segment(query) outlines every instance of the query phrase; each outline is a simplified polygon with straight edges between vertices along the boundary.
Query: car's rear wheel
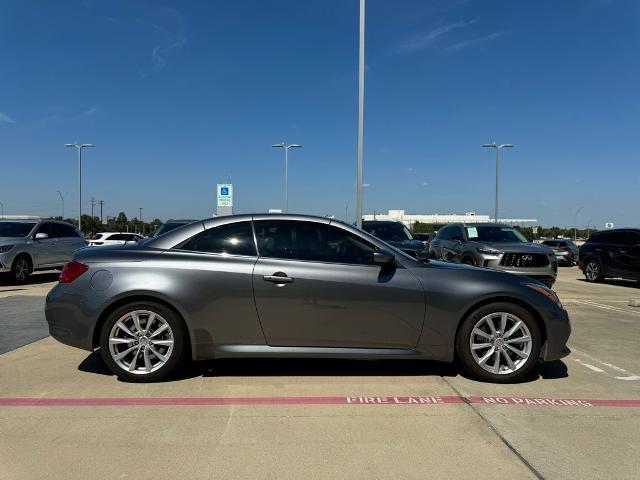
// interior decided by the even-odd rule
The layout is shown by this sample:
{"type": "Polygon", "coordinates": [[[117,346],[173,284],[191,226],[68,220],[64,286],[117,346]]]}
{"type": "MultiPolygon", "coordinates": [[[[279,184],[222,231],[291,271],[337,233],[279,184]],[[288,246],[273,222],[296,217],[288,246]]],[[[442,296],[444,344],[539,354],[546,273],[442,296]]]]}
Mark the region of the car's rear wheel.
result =
{"type": "Polygon", "coordinates": [[[14,261],[11,268],[11,275],[13,280],[17,283],[27,283],[28,278],[32,271],[32,265],[30,260],[28,256],[22,254],[17,257],[14,261]]]}
{"type": "Polygon", "coordinates": [[[603,281],[604,278],[601,267],[598,261],[593,259],[591,259],[586,262],[584,272],[586,280],[593,283],[603,281]]]}
{"type": "Polygon", "coordinates": [[[151,382],[159,380],[167,375],[177,367],[182,359],[184,349],[185,335],[182,321],[174,311],[161,304],[143,302],[126,305],[117,309],[109,315],[102,328],[100,338],[101,355],[108,368],[121,379],[132,382],[151,382]]]}
{"type": "Polygon", "coordinates": [[[520,381],[528,376],[536,366],[540,352],[542,339],[539,327],[535,319],[526,309],[514,304],[501,302],[483,306],[472,313],[462,322],[456,341],[456,352],[463,369],[474,378],[495,383],[508,383],[520,381]]]}

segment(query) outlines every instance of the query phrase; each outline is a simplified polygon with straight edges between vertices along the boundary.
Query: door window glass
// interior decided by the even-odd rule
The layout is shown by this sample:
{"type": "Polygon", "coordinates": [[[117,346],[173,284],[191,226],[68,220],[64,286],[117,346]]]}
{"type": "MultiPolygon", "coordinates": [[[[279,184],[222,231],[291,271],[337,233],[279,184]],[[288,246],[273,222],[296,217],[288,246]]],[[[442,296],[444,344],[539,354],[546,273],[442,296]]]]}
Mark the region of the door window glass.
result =
{"type": "Polygon", "coordinates": [[[634,232],[628,232],[627,241],[628,245],[640,245],[640,233],[634,232]]]}
{"type": "Polygon", "coordinates": [[[50,223],[43,223],[39,228],[37,233],[46,233],[48,236],[48,238],[58,238],[60,233],[58,229],[56,228],[56,224],[50,223]]]}
{"type": "Polygon", "coordinates": [[[618,231],[620,232],[610,232],[606,233],[604,243],[611,244],[619,245],[621,244],[625,244],[626,236],[626,232],[622,231],[618,231]]]}
{"type": "Polygon", "coordinates": [[[192,251],[210,253],[220,253],[236,255],[255,256],[256,252],[253,236],[253,231],[251,226],[251,222],[238,222],[211,228],[198,234],[176,248],[192,251]]]}
{"type": "Polygon", "coordinates": [[[255,222],[256,228],[256,235],[260,256],[274,258],[354,264],[371,264],[375,247],[365,240],[340,228],[322,223],[297,221],[266,220],[255,222]]]}

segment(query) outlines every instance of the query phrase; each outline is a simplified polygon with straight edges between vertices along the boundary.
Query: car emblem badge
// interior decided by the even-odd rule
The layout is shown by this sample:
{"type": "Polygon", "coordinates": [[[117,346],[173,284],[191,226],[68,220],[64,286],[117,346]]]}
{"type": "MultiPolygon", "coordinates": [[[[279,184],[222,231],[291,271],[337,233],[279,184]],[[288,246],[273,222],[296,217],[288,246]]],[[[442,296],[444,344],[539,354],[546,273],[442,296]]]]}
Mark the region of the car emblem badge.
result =
{"type": "Polygon", "coordinates": [[[526,261],[530,261],[534,258],[530,255],[523,255],[522,259],[526,261]]]}

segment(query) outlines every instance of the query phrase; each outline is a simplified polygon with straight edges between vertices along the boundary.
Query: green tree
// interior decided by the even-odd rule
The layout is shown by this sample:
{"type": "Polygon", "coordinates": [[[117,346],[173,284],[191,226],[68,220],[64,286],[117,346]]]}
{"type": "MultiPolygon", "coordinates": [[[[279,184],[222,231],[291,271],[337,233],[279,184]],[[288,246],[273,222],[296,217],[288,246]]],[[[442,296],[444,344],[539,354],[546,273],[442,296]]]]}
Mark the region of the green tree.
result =
{"type": "Polygon", "coordinates": [[[122,232],[127,230],[128,222],[127,215],[123,212],[118,213],[118,214],[114,223],[114,227],[116,231],[122,232]]]}

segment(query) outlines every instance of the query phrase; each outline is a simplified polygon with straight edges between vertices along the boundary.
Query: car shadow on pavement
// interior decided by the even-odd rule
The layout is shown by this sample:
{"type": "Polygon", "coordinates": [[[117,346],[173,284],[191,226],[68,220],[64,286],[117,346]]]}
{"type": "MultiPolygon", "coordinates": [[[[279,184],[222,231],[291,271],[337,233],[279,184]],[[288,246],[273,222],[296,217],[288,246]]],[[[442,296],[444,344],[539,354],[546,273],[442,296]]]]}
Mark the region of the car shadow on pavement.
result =
{"type": "Polygon", "coordinates": [[[11,286],[22,287],[19,289],[25,289],[24,287],[30,285],[34,285],[47,283],[54,282],[58,281],[59,275],[60,277],[60,272],[56,271],[48,272],[37,272],[29,276],[26,283],[19,283],[13,280],[9,274],[0,275],[0,287],[7,286],[11,286]]]}
{"type": "MultiPolygon", "coordinates": [[[[600,284],[609,285],[614,285],[634,289],[640,289],[640,281],[632,280],[617,279],[613,279],[607,278],[600,284]]],[[[577,278],[578,281],[585,283],[590,283],[583,278],[577,278]]]]}
{"type": "MultiPolygon", "coordinates": [[[[338,377],[351,376],[404,376],[455,377],[462,374],[456,364],[423,360],[374,360],[352,359],[321,359],[317,358],[299,359],[241,358],[237,359],[221,359],[186,363],[159,383],[179,381],[200,377],[273,377],[289,376],[304,377],[334,376],[338,377]]],[[[548,379],[564,378],[568,376],[566,365],[560,360],[545,363],[531,375],[519,383],[527,383],[541,378],[548,379]]],[[[94,351],[81,362],[77,369],[83,372],[109,376],[114,376],[104,363],[98,351],[94,351]]]]}

